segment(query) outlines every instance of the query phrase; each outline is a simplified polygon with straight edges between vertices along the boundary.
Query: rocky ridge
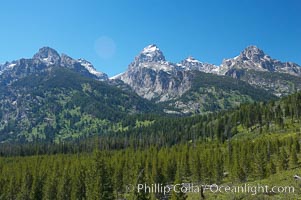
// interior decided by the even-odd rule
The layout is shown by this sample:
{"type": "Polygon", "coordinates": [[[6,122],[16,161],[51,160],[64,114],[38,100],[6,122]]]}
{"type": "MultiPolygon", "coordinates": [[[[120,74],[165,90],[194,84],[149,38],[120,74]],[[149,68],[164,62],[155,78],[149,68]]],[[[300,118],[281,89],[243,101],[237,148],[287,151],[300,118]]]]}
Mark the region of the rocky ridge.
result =
{"type": "Polygon", "coordinates": [[[6,62],[6,63],[0,66],[0,73],[1,77],[0,81],[3,83],[8,84],[13,82],[21,78],[25,77],[34,73],[39,73],[43,72],[48,71],[55,67],[61,67],[70,69],[79,73],[87,77],[102,81],[108,80],[108,76],[104,73],[96,71],[93,65],[89,62],[83,59],[79,59],[77,60],[72,58],[65,54],[59,55],[57,51],[49,47],[42,47],[31,59],[24,59],[24,58],[14,61],[10,62],[6,62]]]}

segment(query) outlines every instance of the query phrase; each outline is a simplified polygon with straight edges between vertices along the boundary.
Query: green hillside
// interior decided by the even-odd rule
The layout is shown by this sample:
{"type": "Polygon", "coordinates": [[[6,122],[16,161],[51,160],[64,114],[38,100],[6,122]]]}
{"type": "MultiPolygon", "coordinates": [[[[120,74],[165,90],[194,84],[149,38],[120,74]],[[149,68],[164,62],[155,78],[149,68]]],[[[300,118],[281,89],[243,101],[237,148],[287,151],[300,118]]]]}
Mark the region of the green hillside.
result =
{"type": "MultiPolygon", "coordinates": [[[[60,120],[41,120],[36,123],[59,128],[65,132],[58,132],[53,139],[41,141],[34,138],[33,142],[20,144],[4,143],[0,144],[0,199],[100,199],[104,200],[119,199],[169,199],[193,200],[203,198],[208,199],[299,199],[301,192],[300,188],[301,180],[295,177],[300,176],[301,162],[301,125],[301,92],[276,100],[243,104],[234,109],[200,115],[184,117],[164,115],[158,115],[157,107],[137,97],[102,83],[78,79],[74,84],[68,84],[69,74],[59,70],[52,72],[41,80],[36,79],[37,83],[31,83],[25,79],[15,84],[14,88],[31,102],[30,106],[37,109],[33,114],[42,111],[49,114],[48,118],[55,117],[60,120]],[[174,186],[178,189],[190,183],[200,186],[216,184],[222,187],[239,187],[244,185],[255,186],[262,185],[271,188],[275,186],[281,188],[288,187],[294,190],[278,192],[266,191],[217,193],[206,190],[203,194],[198,192],[169,192],[165,194],[161,192],[138,191],[137,184],[151,185],[157,183],[166,186],[174,186]],[[119,108],[117,114],[95,113],[99,100],[109,112],[112,104],[106,104],[104,96],[112,98],[117,95],[124,100],[113,105],[119,108]],[[82,98],[96,106],[91,110],[80,103],[82,98]],[[134,114],[129,115],[133,108],[126,103],[129,99],[137,105],[134,114]],[[79,137],[61,142],[59,138],[66,136],[71,137],[79,133],[79,137]],[[47,99],[47,92],[51,92],[53,99],[46,104],[43,100],[47,99]],[[55,106],[64,106],[56,112],[55,106]],[[79,120],[74,123],[68,120],[75,119],[79,120]],[[103,132],[92,132],[102,128],[103,132]],[[34,84],[27,88],[26,84],[34,84]],[[107,119],[101,121],[101,116],[107,119]],[[90,133],[92,137],[85,137],[90,133]]],[[[4,127],[5,131],[13,131],[20,123],[15,122],[14,126],[4,127]]],[[[33,134],[40,135],[45,129],[38,127],[33,134]]],[[[14,90],[6,90],[14,94],[14,90]]]]}
{"type": "Polygon", "coordinates": [[[160,112],[156,105],[148,101],[141,98],[134,93],[126,92],[102,82],[83,77],[78,74],[67,69],[60,68],[54,69],[46,73],[32,75],[19,80],[7,87],[0,87],[0,122],[0,141],[12,141],[31,142],[37,140],[55,141],[58,142],[62,139],[66,140],[74,138],[85,137],[92,135],[105,133],[110,130],[114,131],[118,129],[118,121],[126,116],[139,113],[143,113],[160,112]]]}
{"type": "Polygon", "coordinates": [[[174,107],[179,108],[175,111],[190,113],[200,113],[217,111],[231,109],[237,107],[242,104],[249,103],[256,101],[268,101],[274,99],[278,99],[273,94],[263,89],[255,87],[243,81],[226,76],[220,76],[208,73],[193,71],[192,87],[186,92],[178,99],[177,99],[163,103],[163,105],[168,106],[169,104],[171,111],[174,107]]]}

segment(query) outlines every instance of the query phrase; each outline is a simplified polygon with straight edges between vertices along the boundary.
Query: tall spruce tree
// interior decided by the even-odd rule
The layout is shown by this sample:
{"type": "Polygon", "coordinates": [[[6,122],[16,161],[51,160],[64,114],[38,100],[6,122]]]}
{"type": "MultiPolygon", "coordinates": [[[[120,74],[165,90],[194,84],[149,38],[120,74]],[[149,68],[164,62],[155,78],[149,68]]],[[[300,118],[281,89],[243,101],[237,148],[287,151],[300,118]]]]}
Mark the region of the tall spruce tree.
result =
{"type": "Polygon", "coordinates": [[[144,189],[138,191],[138,187],[137,189],[138,184],[144,184],[148,183],[146,179],[146,177],[144,167],[143,169],[141,165],[138,169],[137,174],[137,179],[135,184],[134,185],[134,189],[133,200],[149,200],[151,199],[149,191],[147,191],[144,189]]]}
{"type": "Polygon", "coordinates": [[[174,190],[172,192],[171,200],[186,200],[187,198],[187,194],[182,191],[183,183],[183,176],[182,171],[180,167],[180,165],[178,165],[175,179],[174,186],[174,190]]]}

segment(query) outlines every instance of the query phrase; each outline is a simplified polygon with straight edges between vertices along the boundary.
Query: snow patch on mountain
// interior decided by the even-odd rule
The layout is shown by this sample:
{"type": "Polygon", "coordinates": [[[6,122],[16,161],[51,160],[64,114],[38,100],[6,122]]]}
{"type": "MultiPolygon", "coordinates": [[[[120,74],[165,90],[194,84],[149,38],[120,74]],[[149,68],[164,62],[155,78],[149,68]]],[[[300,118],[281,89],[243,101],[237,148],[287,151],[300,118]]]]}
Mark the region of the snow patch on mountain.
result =
{"type": "Polygon", "coordinates": [[[95,75],[99,77],[104,76],[104,73],[100,72],[97,71],[91,63],[81,58],[81,59],[76,60],[90,72],[90,73],[95,75]]]}
{"type": "Polygon", "coordinates": [[[144,54],[149,54],[156,51],[160,51],[160,50],[156,45],[152,44],[153,45],[150,45],[144,48],[142,52],[144,54]]]}
{"type": "Polygon", "coordinates": [[[126,72],[121,72],[123,73],[120,73],[109,78],[111,80],[118,79],[126,72]]]}

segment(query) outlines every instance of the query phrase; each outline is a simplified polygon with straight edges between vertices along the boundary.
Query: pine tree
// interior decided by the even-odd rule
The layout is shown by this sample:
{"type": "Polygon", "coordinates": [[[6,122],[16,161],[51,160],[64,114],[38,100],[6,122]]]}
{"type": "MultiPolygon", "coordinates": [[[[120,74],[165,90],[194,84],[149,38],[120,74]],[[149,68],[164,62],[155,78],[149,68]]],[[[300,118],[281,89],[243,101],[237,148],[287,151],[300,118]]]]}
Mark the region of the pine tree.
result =
{"type": "Polygon", "coordinates": [[[167,158],[166,157],[166,162],[164,164],[164,170],[163,172],[165,179],[166,182],[171,183],[174,181],[176,173],[177,167],[176,161],[174,157],[175,153],[176,152],[170,152],[171,155],[167,158]]]}
{"type": "Polygon", "coordinates": [[[289,164],[290,168],[294,168],[298,166],[298,160],[296,147],[293,145],[292,150],[290,154],[289,160],[289,164]]]}
{"type": "Polygon", "coordinates": [[[92,199],[113,200],[114,198],[113,183],[111,179],[111,174],[109,169],[105,161],[100,152],[96,151],[94,154],[93,163],[91,168],[89,172],[88,184],[87,189],[87,199],[92,199]]]}
{"type": "Polygon", "coordinates": [[[86,187],[85,183],[86,177],[85,168],[81,165],[80,165],[75,173],[73,181],[72,194],[72,199],[76,199],[81,200],[86,199],[86,187]]]}
{"type": "Polygon", "coordinates": [[[232,178],[235,182],[237,180],[241,182],[247,181],[246,180],[247,176],[243,168],[237,159],[235,159],[232,169],[232,178]]]}
{"type": "Polygon", "coordinates": [[[70,200],[71,198],[71,193],[72,189],[71,178],[68,172],[69,170],[70,169],[66,168],[63,173],[62,177],[60,177],[60,182],[59,180],[58,188],[57,199],[62,200],[70,200]]]}
{"type": "Polygon", "coordinates": [[[184,149],[181,155],[181,161],[180,163],[181,165],[180,169],[182,169],[183,175],[182,173],[183,177],[183,178],[188,179],[191,175],[190,167],[189,164],[190,164],[189,162],[190,156],[189,154],[190,150],[188,145],[185,145],[184,149]]]}
{"type": "Polygon", "coordinates": [[[137,188],[136,188],[138,184],[143,184],[147,183],[144,168],[140,167],[138,171],[137,176],[137,180],[135,184],[134,185],[135,188],[134,193],[133,200],[150,200],[150,193],[147,191],[143,189],[140,191],[139,192],[137,188]]]}
{"type": "Polygon", "coordinates": [[[114,184],[117,195],[117,199],[119,198],[119,194],[122,194],[124,191],[124,184],[123,180],[124,174],[124,161],[122,161],[124,160],[120,161],[116,163],[115,162],[114,179],[114,184]]]}
{"type": "Polygon", "coordinates": [[[7,196],[7,199],[9,199],[13,200],[17,198],[18,190],[17,180],[15,175],[12,175],[9,181],[8,187],[6,192],[7,196]]]}
{"type": "Polygon", "coordinates": [[[182,191],[181,189],[183,185],[183,180],[181,170],[179,166],[177,167],[176,178],[174,184],[174,190],[172,192],[171,200],[186,200],[187,198],[187,194],[182,191]]]}
{"type": "MultiPolygon", "coordinates": [[[[159,167],[158,154],[153,158],[152,165],[152,174],[153,184],[163,184],[165,183],[163,174],[162,173],[162,168],[160,165],[159,167]]],[[[163,194],[161,193],[155,193],[155,197],[158,199],[161,199],[163,194]]]]}
{"type": "Polygon", "coordinates": [[[288,163],[289,159],[287,154],[285,150],[286,149],[282,149],[279,156],[279,163],[278,167],[279,165],[279,169],[280,171],[284,170],[287,170],[288,168],[288,163]]]}
{"type": "Polygon", "coordinates": [[[220,150],[216,150],[214,154],[214,174],[216,183],[220,183],[222,181],[223,177],[224,169],[224,165],[223,161],[222,152],[220,150]]]}
{"type": "Polygon", "coordinates": [[[260,151],[255,154],[254,167],[254,172],[255,176],[259,178],[259,179],[263,179],[266,175],[266,160],[265,155],[261,149],[260,151]]]}
{"type": "Polygon", "coordinates": [[[24,176],[22,181],[21,190],[18,196],[18,199],[28,200],[30,199],[30,195],[31,189],[33,182],[33,178],[31,172],[27,167],[25,171],[25,176],[24,176]]]}
{"type": "Polygon", "coordinates": [[[276,172],[276,166],[274,162],[272,161],[274,160],[270,160],[267,167],[267,174],[270,175],[277,173],[276,172]]]}
{"type": "Polygon", "coordinates": [[[295,148],[297,153],[300,153],[301,149],[300,148],[300,144],[298,140],[298,138],[294,138],[294,146],[295,148]]]}
{"type": "Polygon", "coordinates": [[[31,190],[30,195],[30,199],[36,199],[38,200],[43,199],[43,192],[44,180],[45,176],[44,174],[40,174],[37,172],[34,177],[31,190]]]}
{"type": "Polygon", "coordinates": [[[192,180],[196,183],[200,183],[201,179],[201,175],[202,167],[199,155],[199,152],[197,151],[192,151],[192,155],[190,161],[190,170],[192,174],[192,180]]]}
{"type": "Polygon", "coordinates": [[[53,172],[53,173],[48,176],[46,182],[44,189],[43,195],[44,193],[44,199],[49,200],[56,199],[57,197],[57,192],[58,178],[58,169],[56,168],[52,168],[53,172]]]}

